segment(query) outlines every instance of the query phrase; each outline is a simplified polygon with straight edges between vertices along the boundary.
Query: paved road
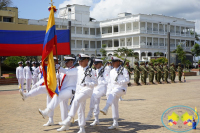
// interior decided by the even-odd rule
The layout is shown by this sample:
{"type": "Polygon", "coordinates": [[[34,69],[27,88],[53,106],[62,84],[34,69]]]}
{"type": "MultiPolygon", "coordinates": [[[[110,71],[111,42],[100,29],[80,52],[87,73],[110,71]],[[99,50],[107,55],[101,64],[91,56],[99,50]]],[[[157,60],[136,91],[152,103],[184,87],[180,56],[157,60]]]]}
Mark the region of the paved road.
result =
{"type": "MultiPolygon", "coordinates": [[[[132,86],[128,88],[127,94],[123,97],[124,101],[119,102],[119,112],[120,116],[119,125],[120,126],[119,130],[110,131],[106,128],[112,124],[112,118],[111,107],[108,112],[107,116],[100,114],[100,125],[96,127],[90,127],[89,125],[92,121],[87,122],[86,127],[86,132],[107,133],[121,133],[125,132],[136,133],[168,133],[172,132],[168,130],[162,125],[161,118],[162,115],[165,110],[173,106],[179,105],[183,105],[188,106],[192,108],[197,107],[198,110],[200,110],[200,76],[196,76],[192,77],[186,77],[187,82],[183,83],[167,84],[152,85],[140,86],[132,86]]],[[[38,108],[44,109],[46,105],[46,94],[39,95],[35,97],[30,98],[23,102],[18,92],[17,85],[5,85],[0,87],[0,106],[1,104],[0,113],[1,114],[0,121],[0,132],[4,133],[5,132],[13,133],[14,132],[22,132],[27,133],[32,132],[36,133],[47,132],[57,132],[56,129],[60,127],[57,123],[61,120],[59,106],[55,111],[54,118],[54,122],[56,125],[48,127],[43,127],[42,125],[47,122],[47,119],[43,119],[41,115],[40,116],[38,112],[38,108]]],[[[71,125],[69,132],[73,133],[78,131],[78,125],[79,124],[75,123],[71,125]]],[[[106,98],[102,96],[100,107],[101,109],[105,106],[106,98]]],[[[190,131],[190,133],[200,133],[200,125],[198,125],[196,131],[190,131]]],[[[87,114],[89,110],[89,100],[87,100],[86,113],[87,114]]]]}

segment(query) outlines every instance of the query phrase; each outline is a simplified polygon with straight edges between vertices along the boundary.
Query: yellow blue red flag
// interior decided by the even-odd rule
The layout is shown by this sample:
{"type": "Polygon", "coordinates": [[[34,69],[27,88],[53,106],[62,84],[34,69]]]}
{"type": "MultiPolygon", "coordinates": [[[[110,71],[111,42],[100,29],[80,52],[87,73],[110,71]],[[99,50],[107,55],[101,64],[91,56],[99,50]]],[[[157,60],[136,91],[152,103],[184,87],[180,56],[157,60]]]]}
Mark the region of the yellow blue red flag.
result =
{"type": "Polygon", "coordinates": [[[50,13],[47,26],[46,31],[45,37],[43,45],[42,60],[43,72],[44,82],[46,86],[46,88],[50,97],[52,97],[56,94],[58,95],[59,93],[56,80],[56,76],[55,65],[53,57],[53,49],[57,43],[56,27],[55,26],[54,12],[56,11],[56,7],[52,5],[49,8],[50,13]]]}

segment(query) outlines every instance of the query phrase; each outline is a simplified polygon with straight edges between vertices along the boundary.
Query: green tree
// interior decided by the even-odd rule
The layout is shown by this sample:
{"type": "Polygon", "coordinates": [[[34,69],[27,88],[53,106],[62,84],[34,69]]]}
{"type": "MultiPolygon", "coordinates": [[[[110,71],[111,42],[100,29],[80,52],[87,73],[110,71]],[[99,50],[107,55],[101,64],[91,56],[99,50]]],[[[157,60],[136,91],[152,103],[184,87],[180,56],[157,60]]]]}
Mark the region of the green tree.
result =
{"type": "Polygon", "coordinates": [[[178,45],[176,51],[178,58],[181,62],[183,65],[184,63],[184,68],[185,70],[186,57],[186,53],[181,46],[182,45],[178,45]]]}
{"type": "Polygon", "coordinates": [[[160,56],[162,53],[163,52],[156,52],[156,56],[160,56]]]}
{"type": "Polygon", "coordinates": [[[4,61],[4,64],[9,67],[14,68],[16,68],[18,66],[18,62],[21,61],[25,62],[26,61],[25,57],[21,56],[23,57],[17,56],[11,56],[7,57],[4,61]]]}
{"type": "Polygon", "coordinates": [[[107,51],[105,50],[106,46],[106,44],[102,44],[102,49],[101,47],[100,51],[102,55],[102,56],[106,56],[107,55],[107,51]]]}
{"type": "Polygon", "coordinates": [[[131,57],[134,56],[134,53],[132,49],[128,49],[128,48],[123,47],[121,48],[116,49],[118,50],[114,50],[114,56],[118,55],[119,53],[121,57],[122,56],[125,56],[126,53],[127,57],[131,57]]]}
{"type": "Polygon", "coordinates": [[[186,60],[185,62],[186,64],[186,68],[187,66],[189,70],[189,66],[193,64],[188,60],[186,60]]]}
{"type": "Polygon", "coordinates": [[[156,63],[160,63],[160,64],[168,62],[168,59],[165,57],[159,57],[161,58],[154,59],[150,59],[150,62],[154,63],[152,64],[156,63]]]}
{"type": "Polygon", "coordinates": [[[195,57],[196,56],[200,56],[200,45],[196,43],[191,50],[195,57]]]}
{"type": "Polygon", "coordinates": [[[12,0],[0,0],[0,9],[2,9],[11,5],[12,4],[12,0]]]}

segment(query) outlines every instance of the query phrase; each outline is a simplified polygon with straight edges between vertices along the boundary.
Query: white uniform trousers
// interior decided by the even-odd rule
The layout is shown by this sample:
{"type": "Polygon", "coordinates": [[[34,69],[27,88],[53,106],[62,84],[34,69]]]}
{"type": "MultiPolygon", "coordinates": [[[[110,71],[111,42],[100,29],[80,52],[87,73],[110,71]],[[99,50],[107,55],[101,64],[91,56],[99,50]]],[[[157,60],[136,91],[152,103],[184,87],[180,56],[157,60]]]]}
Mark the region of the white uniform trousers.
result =
{"type": "Polygon", "coordinates": [[[23,93],[24,85],[24,78],[18,78],[18,79],[19,88],[21,84],[21,89],[23,93]]]}
{"type": "MultiPolygon", "coordinates": [[[[95,90],[97,91],[94,90],[94,91],[91,98],[90,103],[90,109],[94,109],[93,112],[94,112],[94,116],[98,116],[100,111],[99,110],[99,106],[101,97],[105,95],[105,92],[104,91],[99,91],[95,90]]],[[[103,90],[103,88],[101,89],[103,90]]]]}
{"type": "Polygon", "coordinates": [[[31,83],[32,79],[26,79],[26,92],[29,92],[31,88],[31,83]]]}
{"type": "MultiPolygon", "coordinates": [[[[42,86],[40,86],[36,88],[31,90],[27,93],[26,94],[27,97],[32,97],[36,96],[40,94],[47,94],[47,105],[47,107],[50,102],[51,102],[51,98],[47,93],[46,86],[44,85],[42,86]]],[[[49,117],[53,117],[54,113],[54,111],[51,111],[48,115],[49,117]]]]}
{"type": "Polygon", "coordinates": [[[124,90],[122,89],[112,89],[112,90],[108,96],[107,103],[106,104],[112,105],[112,118],[114,119],[118,119],[119,117],[118,106],[118,102],[120,97],[126,93],[122,91],[124,90]]]}
{"type": "Polygon", "coordinates": [[[36,78],[32,78],[32,84],[33,86],[36,82],[37,84],[38,79],[37,76],[36,78]]]}
{"type": "Polygon", "coordinates": [[[60,103],[61,118],[63,122],[67,117],[68,115],[68,101],[71,97],[72,99],[73,94],[72,93],[72,89],[74,89],[74,87],[67,87],[69,88],[60,91],[59,94],[60,95],[54,95],[54,96],[51,101],[48,105],[47,108],[48,108],[52,111],[54,111],[54,110],[59,104],[60,103]]]}
{"type": "Polygon", "coordinates": [[[71,107],[70,111],[68,115],[73,118],[74,118],[75,115],[78,109],[78,123],[80,127],[84,127],[86,125],[85,116],[85,107],[86,101],[89,97],[90,99],[90,96],[84,93],[77,93],[79,94],[75,94],[74,100],[71,106],[71,107]]]}

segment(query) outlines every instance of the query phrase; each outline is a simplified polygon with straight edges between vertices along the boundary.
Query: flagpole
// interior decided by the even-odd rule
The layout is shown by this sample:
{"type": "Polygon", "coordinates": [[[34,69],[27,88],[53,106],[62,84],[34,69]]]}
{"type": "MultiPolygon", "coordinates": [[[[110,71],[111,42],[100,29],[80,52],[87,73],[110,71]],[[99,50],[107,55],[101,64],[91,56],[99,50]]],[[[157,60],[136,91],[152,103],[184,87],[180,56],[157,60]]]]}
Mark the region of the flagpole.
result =
{"type": "MultiPolygon", "coordinates": [[[[55,45],[56,53],[56,57],[57,61],[56,64],[58,64],[58,59],[57,48],[57,44],[53,44],[55,45]]],[[[58,80],[59,84],[59,89],[60,87],[60,77],[58,80]]],[[[51,1],[51,6],[53,6],[53,4],[52,0],[51,1]]],[[[59,74],[59,69],[57,71],[59,74]]]]}

